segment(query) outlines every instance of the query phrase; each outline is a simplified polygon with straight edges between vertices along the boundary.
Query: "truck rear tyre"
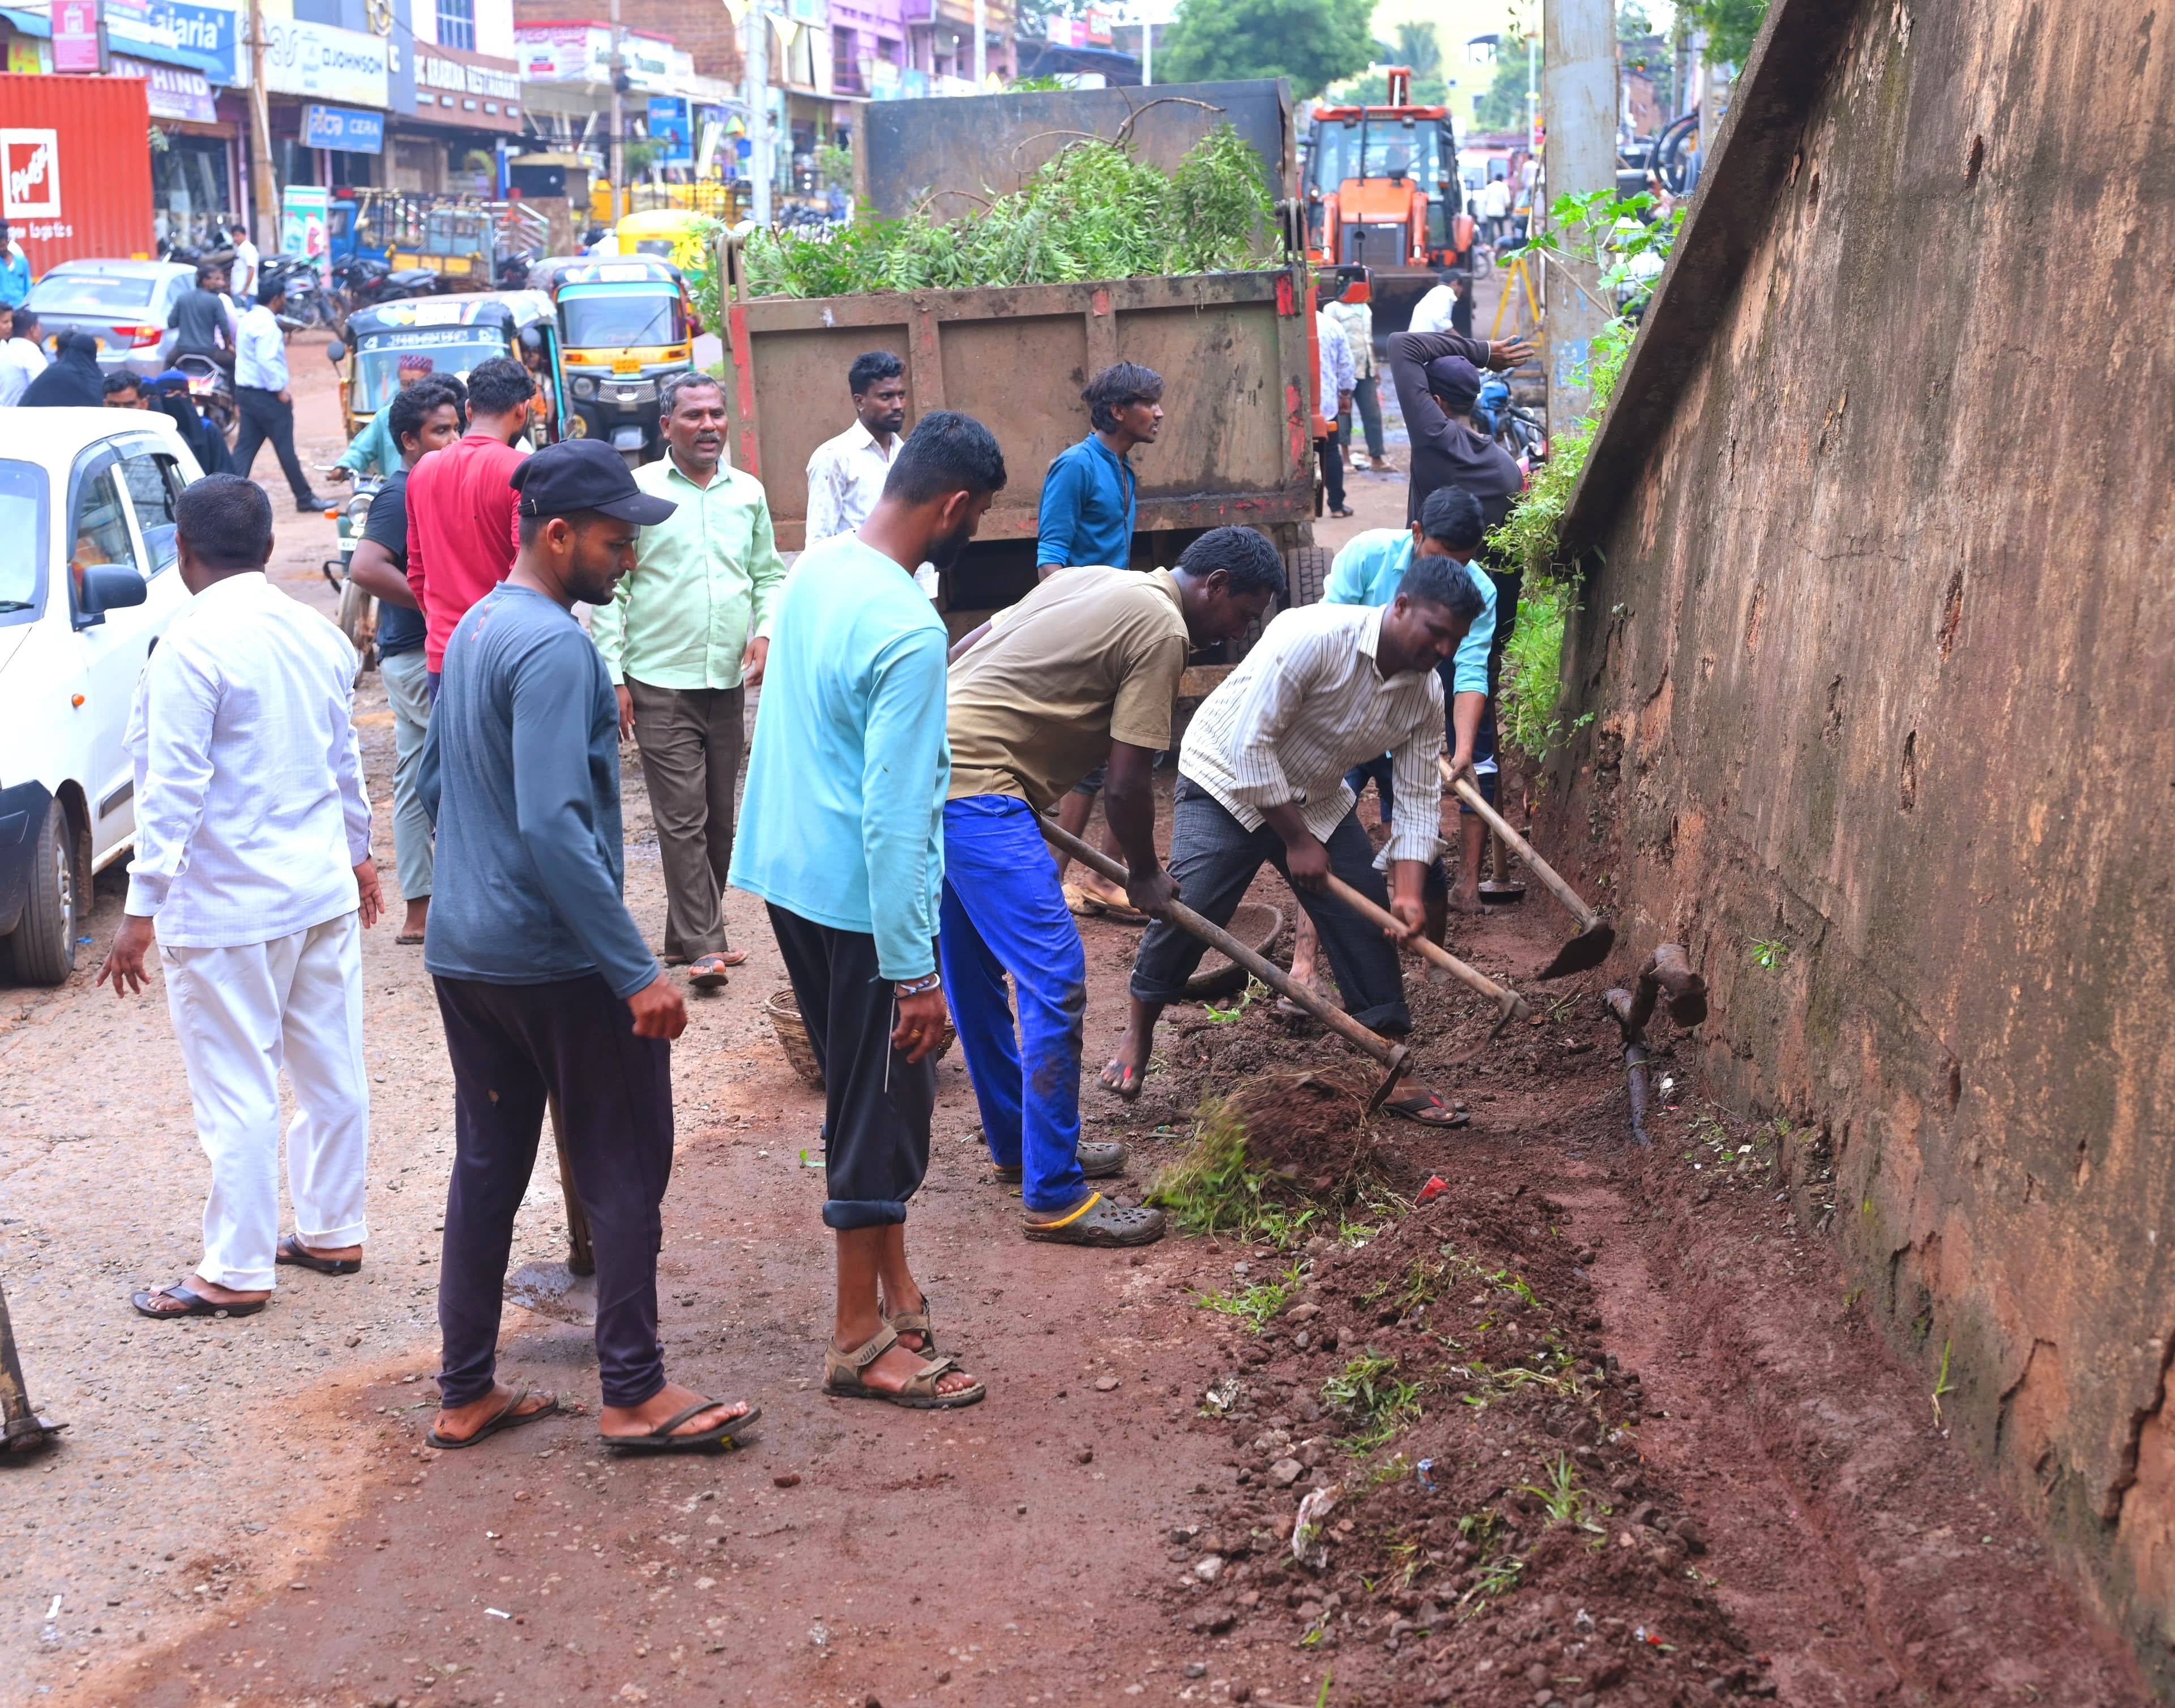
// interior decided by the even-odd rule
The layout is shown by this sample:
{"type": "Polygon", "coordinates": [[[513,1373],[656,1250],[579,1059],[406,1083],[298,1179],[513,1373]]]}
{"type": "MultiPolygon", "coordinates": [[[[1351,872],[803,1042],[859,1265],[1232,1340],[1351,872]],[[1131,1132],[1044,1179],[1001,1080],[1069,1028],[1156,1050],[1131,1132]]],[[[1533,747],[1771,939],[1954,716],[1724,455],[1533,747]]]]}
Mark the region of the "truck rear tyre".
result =
{"type": "Polygon", "coordinates": [[[1334,555],[1324,548],[1309,546],[1294,549],[1285,553],[1288,591],[1288,604],[1292,608],[1321,603],[1334,555]]]}
{"type": "Polygon", "coordinates": [[[57,986],[68,978],[75,963],[79,913],[79,867],[74,827],[66,805],[58,799],[50,800],[35,839],[29,894],[18,926],[5,940],[17,979],[28,984],[57,986]]]}

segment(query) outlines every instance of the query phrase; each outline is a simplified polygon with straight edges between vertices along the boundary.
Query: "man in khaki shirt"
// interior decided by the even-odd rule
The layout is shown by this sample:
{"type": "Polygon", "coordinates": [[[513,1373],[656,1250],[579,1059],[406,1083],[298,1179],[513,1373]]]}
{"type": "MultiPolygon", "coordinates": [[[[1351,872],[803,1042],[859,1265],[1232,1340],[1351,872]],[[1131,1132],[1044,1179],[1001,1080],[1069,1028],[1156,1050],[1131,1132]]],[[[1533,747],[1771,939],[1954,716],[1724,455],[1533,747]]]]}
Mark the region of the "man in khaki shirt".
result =
{"type": "Polygon", "coordinates": [[[1078,1098],[1086,995],[1084,951],[1037,823],[1089,770],[1107,760],[1105,816],[1131,872],[1131,903],[1153,913],[1177,892],[1154,849],[1152,771],[1156,753],[1170,746],[1173,707],[1189,650],[1236,635],[1264,615],[1286,580],[1281,556],[1262,535],[1241,527],[1212,529],[1189,547],[1174,569],[1146,573],[1098,566],[1061,569],[954,648],[946,692],[952,781],[944,812],[945,866],[939,940],[944,979],[998,1177],[1021,1182],[1028,1239],[1100,1247],[1150,1244],[1163,1231],[1159,1211],[1118,1208],[1086,1182],[1123,1172],[1123,1145],[1079,1140],[1078,1098]],[[1008,973],[1018,997],[1017,1031],[1004,985],[1008,973]]]}

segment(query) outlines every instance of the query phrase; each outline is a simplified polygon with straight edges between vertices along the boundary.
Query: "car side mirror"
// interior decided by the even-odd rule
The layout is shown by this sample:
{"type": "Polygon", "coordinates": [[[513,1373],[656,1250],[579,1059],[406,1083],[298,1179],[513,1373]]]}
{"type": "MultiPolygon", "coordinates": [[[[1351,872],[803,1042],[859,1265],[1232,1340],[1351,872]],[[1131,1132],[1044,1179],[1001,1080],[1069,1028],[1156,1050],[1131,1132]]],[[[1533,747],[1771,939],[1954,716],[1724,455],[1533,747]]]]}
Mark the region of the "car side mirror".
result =
{"type": "Polygon", "coordinates": [[[335,339],[328,344],[326,353],[328,361],[336,365],[344,360],[348,353],[346,348],[341,341],[335,339]]]}
{"type": "Polygon", "coordinates": [[[144,605],[148,598],[148,586],[140,574],[130,566],[106,563],[85,566],[82,568],[79,603],[82,625],[101,621],[109,610],[144,605]]]}

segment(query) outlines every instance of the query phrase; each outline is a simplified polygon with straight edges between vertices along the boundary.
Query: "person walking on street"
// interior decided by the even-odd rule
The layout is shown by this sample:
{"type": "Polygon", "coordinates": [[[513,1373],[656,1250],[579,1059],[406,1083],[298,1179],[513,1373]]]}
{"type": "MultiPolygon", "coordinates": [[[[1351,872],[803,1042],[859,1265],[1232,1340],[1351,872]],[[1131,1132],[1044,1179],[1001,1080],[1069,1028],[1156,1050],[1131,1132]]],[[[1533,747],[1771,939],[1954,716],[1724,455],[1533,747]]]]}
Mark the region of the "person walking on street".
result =
{"type": "Polygon", "coordinates": [[[1138,573],[1098,566],[1060,570],[956,646],[947,683],[951,782],[944,812],[945,873],[939,941],[944,974],[997,1178],[1021,1182],[1028,1239],[1103,1247],[1151,1244],[1164,1231],[1160,1211],[1119,1208],[1087,1184],[1125,1172],[1124,1144],[1081,1139],[1078,1102],[1087,991],[1085,952],[1039,828],[1039,819],[1092,764],[1107,765],[1106,816],[1129,869],[1132,903],[1151,915],[1176,892],[1156,852],[1153,773],[1156,754],[1169,746],[1177,691],[1191,648],[1216,644],[1261,621],[1287,581],[1282,557],[1264,535],[1243,526],[1210,529],[1187,548],[1175,569],[1138,573]],[[1017,1031],[1005,980],[1017,995],[1017,1031]]]}
{"type": "Polygon", "coordinates": [[[344,1276],[361,1267],[369,1103],[362,1047],[361,931],[376,922],[382,903],[370,843],[370,811],[350,704],[357,655],[331,621],[271,586],[264,572],[273,547],[272,507],[260,488],[236,476],[217,474],[187,487],[174,502],[178,572],[193,599],[172,620],[138,682],[126,737],[134,770],[137,837],[123,916],[98,979],[121,995],[143,990],[155,941],[213,1184],[203,1215],[203,1258],[182,1282],[133,1294],[133,1308],[148,1317],[251,1315],[264,1308],[279,1263],[344,1276]],[[278,1236],[282,1065],[298,1110],[287,1134],[288,1178],[297,1232],[278,1236]]]}
{"type": "MultiPolygon", "coordinates": [[[[898,448],[908,405],[903,361],[892,351],[874,350],[858,355],[849,370],[848,382],[857,424],[818,446],[807,462],[808,509],[804,545],[809,549],[857,529],[875,507],[898,448]]],[[[934,568],[924,564],[916,572],[917,583],[932,599],[938,591],[934,568]]]]}
{"type": "Polygon", "coordinates": [[[426,627],[406,574],[409,536],[406,499],[409,473],[422,458],[455,443],[459,433],[459,382],[446,375],[397,392],[380,414],[399,450],[401,464],[373,498],[348,568],[349,578],[381,602],[377,640],[380,670],[394,718],[393,828],[398,882],[405,911],[395,942],[414,946],[425,941],[433,875],[432,826],[420,799],[416,778],[431,712],[425,654],[426,627]]]}
{"type": "MultiPolygon", "coordinates": [[[[620,454],[599,440],[578,440],[548,447],[514,469],[521,544],[511,574],[468,609],[448,639],[441,692],[431,718],[418,786],[439,835],[424,962],[436,986],[455,1084],[455,1152],[446,1208],[438,1300],[442,1353],[432,1446],[458,1449],[559,1410],[557,1397],[499,1381],[496,1351],[514,1221],[533,1174],[547,1101],[556,1105],[564,1163],[589,1222],[596,1266],[595,1339],[603,1396],[599,1429],[606,1449],[622,1453],[720,1450],[757,1419],[751,1406],[713,1401],[667,1380],[657,1329],[656,1269],[673,1147],[670,1044],[686,1026],[684,1000],[651,956],[625,903],[616,704],[600,657],[570,610],[578,600],[602,605],[633,564],[637,529],[668,520],[672,505],[640,491],[620,454]]],[[[458,447],[425,458],[418,472],[456,453],[458,447]]]]}
{"type": "MultiPolygon", "coordinates": [[[[1352,354],[1340,323],[1328,313],[1326,306],[1316,309],[1316,336],[1319,355],[1319,416],[1326,431],[1315,438],[1315,445],[1323,479],[1328,515],[1340,519],[1353,514],[1347,505],[1341,453],[1336,421],[1350,409],[1356,377],[1352,354]]],[[[1332,291],[1341,294],[1341,283],[1326,278],[1320,286],[1321,294],[1333,302],[1332,291]]]]}
{"type": "Polygon", "coordinates": [[[237,221],[230,227],[232,257],[231,274],[231,290],[236,301],[246,307],[252,303],[260,275],[260,253],[250,240],[247,226],[237,221]]]}
{"type": "Polygon", "coordinates": [[[1342,328],[1353,367],[1352,409],[1342,413],[1338,424],[1339,447],[1354,466],[1379,472],[1395,472],[1386,453],[1378,388],[1378,371],[1373,339],[1371,306],[1367,302],[1353,302],[1342,294],[1323,310],[1342,328]],[[1356,411],[1363,426],[1367,449],[1364,454],[1352,453],[1352,415],[1356,411]]]}
{"type": "MultiPolygon", "coordinates": [[[[1462,565],[1433,556],[1414,560],[1390,604],[1373,608],[1320,605],[1286,610],[1271,621],[1245,659],[1201,704],[1183,738],[1174,804],[1170,869],[1189,906],[1218,925],[1227,924],[1265,860],[1276,864],[1318,930],[1352,1017],[1379,1033],[1400,1036],[1411,1029],[1396,946],[1424,928],[1424,872],[1437,855],[1444,694],[1435,665],[1455,653],[1483,603],[1462,565]],[[1386,855],[1395,880],[1388,895],[1343,776],[1348,767],[1386,752],[1393,755],[1397,800],[1386,855]],[[1401,931],[1381,930],[1325,892],[1331,873],[1397,915],[1401,931]]],[[[1162,1009],[1181,996],[1206,946],[1161,919],[1145,932],[1132,968],[1129,1024],[1101,1078],[1106,1087],[1129,1101],[1140,1094],[1162,1009]]],[[[1464,1124],[1435,1092],[1408,1080],[1394,1089],[1388,1109],[1427,1126],[1464,1124]]]]}
{"type": "Polygon", "coordinates": [[[32,285],[31,271],[26,252],[14,239],[8,223],[0,220],[0,307],[19,307],[27,301],[32,285]]]}
{"type": "Polygon", "coordinates": [[[329,502],[314,494],[301,466],[294,445],[294,415],[285,348],[285,334],[275,318],[285,298],[284,283],[275,278],[240,322],[235,361],[235,395],[241,426],[231,458],[233,472],[247,479],[259,447],[268,438],[288,482],[298,513],[322,512],[329,502]]]}
{"type": "Polygon", "coordinates": [[[721,382],[694,370],[668,379],[659,395],[668,455],[635,473],[640,489],[676,507],[669,520],[643,529],[634,567],[592,618],[592,634],[615,687],[621,733],[636,739],[658,836],[667,898],[664,961],[689,963],[688,983],[700,990],[721,989],[746,954],[730,947],[720,903],[732,859],[736,783],[745,746],[745,691],[762,683],[772,612],[785,575],[762,483],[724,462],[728,413],[721,382]]]}
{"type": "Polygon", "coordinates": [[[1479,198],[1479,212],[1486,230],[1487,241],[1493,246],[1505,241],[1511,204],[1511,188],[1506,176],[1490,176],[1479,198]]]}
{"type": "Polygon", "coordinates": [[[49,363],[40,342],[41,323],[35,312],[24,306],[11,309],[0,305],[0,407],[18,404],[29,385],[49,363]]]}
{"type": "Polygon", "coordinates": [[[833,1337],[825,1352],[825,1391],[919,1408],[961,1407],[983,1399],[984,1385],[936,1351],[928,1301],[908,1266],[906,1206],[927,1172],[937,1051],[946,1017],[936,946],[943,869],[942,812],[948,780],[944,716],[946,626],[911,578],[916,565],[953,563],[1006,478],[1001,452],[982,424],[951,410],[925,415],[896,458],[881,499],[861,529],[803,556],[779,599],[730,882],[764,900],[826,1087],[824,1223],[836,1235],[837,1289],[833,1337]]]}
{"type": "Polygon", "coordinates": [[[421,460],[412,470],[406,491],[408,529],[407,572],[410,588],[426,621],[426,668],[434,697],[447,644],[462,616],[510,572],[518,544],[518,502],[512,478],[525,460],[513,443],[528,428],[535,382],[522,363],[502,355],[480,361],[467,377],[469,428],[456,443],[421,460]]]}
{"type": "MultiPolygon", "coordinates": [[[[1039,577],[1066,567],[1102,566],[1124,570],[1130,567],[1137,507],[1137,480],[1129,458],[1133,447],[1157,442],[1163,422],[1164,380],[1153,368],[1122,361],[1093,374],[1081,394],[1089,411],[1091,433],[1051,461],[1040,496],[1037,551],[1039,577]]],[[[1070,857],[1059,854],[1052,856],[1069,909],[1080,917],[1102,917],[1125,924],[1145,924],[1145,916],[1131,907],[1121,888],[1087,869],[1069,881],[1070,857]]],[[[1105,776],[1098,763],[1066,794],[1059,809],[1059,824],[1076,838],[1084,833],[1105,776]]],[[[1103,851],[1115,857],[1120,847],[1106,826],[1103,851]]]]}

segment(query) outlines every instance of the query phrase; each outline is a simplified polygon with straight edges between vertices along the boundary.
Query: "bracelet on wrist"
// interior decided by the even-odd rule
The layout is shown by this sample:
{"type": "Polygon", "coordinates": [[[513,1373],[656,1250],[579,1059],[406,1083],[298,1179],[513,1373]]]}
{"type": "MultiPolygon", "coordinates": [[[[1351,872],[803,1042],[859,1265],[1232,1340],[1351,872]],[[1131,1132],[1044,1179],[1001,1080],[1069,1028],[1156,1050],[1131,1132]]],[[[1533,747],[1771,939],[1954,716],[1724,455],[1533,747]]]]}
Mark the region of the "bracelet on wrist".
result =
{"type": "Polygon", "coordinates": [[[941,972],[933,972],[922,978],[914,980],[897,982],[894,986],[895,995],[899,998],[905,998],[924,994],[939,988],[941,984],[941,972]]]}

